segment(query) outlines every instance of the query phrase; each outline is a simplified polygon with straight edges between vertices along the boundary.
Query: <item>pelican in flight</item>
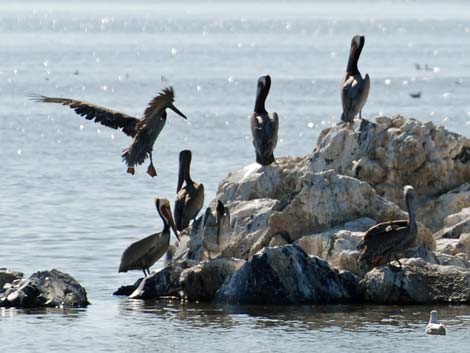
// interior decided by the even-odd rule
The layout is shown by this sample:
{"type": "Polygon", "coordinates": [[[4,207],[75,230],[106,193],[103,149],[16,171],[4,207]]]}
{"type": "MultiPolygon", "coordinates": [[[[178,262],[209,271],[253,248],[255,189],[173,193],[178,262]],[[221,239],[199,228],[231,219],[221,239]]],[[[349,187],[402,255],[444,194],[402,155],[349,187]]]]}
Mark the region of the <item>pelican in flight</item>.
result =
{"type": "Polygon", "coordinates": [[[271,79],[269,75],[259,77],[257,85],[257,91],[255,103],[254,112],[251,117],[251,130],[253,138],[253,144],[255,148],[256,156],[256,162],[262,165],[269,165],[275,161],[273,153],[277,143],[279,122],[277,113],[268,113],[265,108],[265,102],[269,92],[271,84],[271,79]]]}
{"type": "Polygon", "coordinates": [[[357,65],[361,52],[365,42],[365,37],[357,35],[352,38],[350,52],[346,72],[341,85],[341,97],[343,110],[341,118],[342,121],[348,123],[352,123],[355,116],[359,113],[359,117],[362,118],[361,114],[363,106],[365,105],[369,93],[370,85],[370,79],[367,73],[363,79],[358,69],[357,65]]]}
{"type": "Polygon", "coordinates": [[[399,260],[398,255],[414,245],[417,235],[417,226],[415,216],[414,202],[415,194],[413,187],[408,185],[404,187],[404,192],[408,213],[408,220],[398,220],[380,223],[370,228],[365,234],[362,242],[358,247],[363,249],[359,257],[359,261],[364,262],[371,268],[382,264],[385,258],[391,269],[393,268],[390,263],[392,255],[400,266],[400,270],[402,266],[399,260]]]}
{"type": "Polygon", "coordinates": [[[31,99],[38,102],[53,103],[57,103],[68,106],[73,109],[76,113],[84,117],[88,120],[92,120],[105,126],[116,129],[120,129],[127,135],[133,138],[131,145],[127,148],[123,150],[122,155],[123,160],[128,166],[127,173],[135,174],[135,165],[141,165],[149,156],[150,162],[147,172],[152,177],[157,175],[156,171],[153,165],[152,154],[154,144],[166,122],[166,109],[169,108],[185,119],[188,118],[173,105],[174,99],[174,92],[172,86],[164,89],[157,96],[150,101],[144,113],[143,117],[139,118],[133,117],[120,112],[109,109],[83,101],[65,98],[56,98],[44,96],[32,96],[31,99]]]}
{"type": "Polygon", "coordinates": [[[142,270],[145,276],[150,275],[150,267],[165,254],[169,247],[170,241],[170,227],[171,227],[179,242],[179,236],[174,223],[169,202],[166,198],[159,198],[155,200],[156,207],[164,225],[163,231],[153,234],[132,244],[126,249],[122,255],[121,262],[119,268],[119,272],[126,272],[130,270],[142,270]]]}
{"type": "Polygon", "coordinates": [[[202,207],[204,202],[204,187],[202,183],[197,183],[192,180],[190,176],[191,150],[184,150],[180,152],[179,159],[179,175],[177,187],[177,193],[174,211],[174,216],[177,230],[181,231],[187,227],[191,219],[195,219],[202,207]],[[184,181],[186,185],[182,187],[184,181]]]}
{"type": "Polygon", "coordinates": [[[430,314],[430,318],[429,322],[426,327],[426,331],[425,329],[426,334],[435,335],[446,335],[446,329],[444,324],[439,322],[438,319],[437,312],[436,310],[432,310],[430,314]]]}
{"type": "Polygon", "coordinates": [[[202,241],[204,249],[206,250],[210,259],[211,252],[216,253],[221,253],[230,241],[231,229],[231,224],[230,213],[227,207],[219,200],[218,200],[216,208],[216,214],[215,218],[209,206],[208,208],[207,208],[202,221],[202,241]]]}

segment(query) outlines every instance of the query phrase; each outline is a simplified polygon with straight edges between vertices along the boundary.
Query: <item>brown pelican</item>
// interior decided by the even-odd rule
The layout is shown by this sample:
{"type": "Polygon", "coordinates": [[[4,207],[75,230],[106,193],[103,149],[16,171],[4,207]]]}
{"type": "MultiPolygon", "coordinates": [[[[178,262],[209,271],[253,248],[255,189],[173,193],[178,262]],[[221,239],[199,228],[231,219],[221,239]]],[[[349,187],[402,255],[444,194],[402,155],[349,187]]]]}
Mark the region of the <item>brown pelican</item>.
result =
{"type": "Polygon", "coordinates": [[[363,79],[358,69],[357,65],[365,40],[364,36],[357,35],[352,38],[349,58],[345,75],[341,85],[341,95],[343,110],[341,118],[342,121],[352,123],[355,116],[359,113],[360,119],[362,109],[367,99],[370,86],[370,79],[367,73],[363,79]]]}
{"type": "Polygon", "coordinates": [[[268,113],[265,108],[265,102],[269,92],[271,83],[270,75],[261,76],[258,80],[254,112],[251,118],[251,130],[253,138],[253,144],[255,148],[256,156],[256,162],[262,165],[269,165],[275,161],[273,153],[277,143],[279,122],[277,113],[268,113]]]}
{"type": "Polygon", "coordinates": [[[127,135],[134,138],[131,145],[122,152],[122,156],[128,167],[127,172],[134,175],[136,164],[141,165],[149,156],[150,162],[147,173],[153,177],[157,175],[156,171],[153,165],[152,154],[153,146],[165,124],[167,115],[165,110],[169,108],[185,119],[187,119],[185,115],[178,110],[173,104],[174,98],[174,92],[172,87],[166,88],[153,99],[149,103],[142,118],[136,118],[117,111],[112,110],[83,101],[65,98],[57,98],[42,96],[32,96],[31,99],[38,102],[53,103],[57,103],[68,106],[74,110],[77,114],[111,128],[120,129],[127,135]]]}
{"type": "Polygon", "coordinates": [[[207,208],[202,221],[201,229],[203,246],[211,259],[210,252],[218,253],[222,252],[229,242],[231,233],[230,213],[227,207],[219,200],[218,200],[216,208],[216,214],[215,219],[210,207],[207,208]]]}
{"type": "Polygon", "coordinates": [[[159,198],[155,200],[156,207],[164,225],[164,229],[159,233],[153,234],[132,244],[126,249],[122,255],[121,262],[119,268],[119,272],[126,272],[129,270],[143,270],[145,276],[150,274],[149,268],[159,259],[165,254],[169,247],[170,239],[170,227],[172,228],[179,242],[179,236],[173,220],[169,201],[165,198],[159,198]]]}
{"type": "Polygon", "coordinates": [[[370,228],[366,233],[360,246],[363,250],[360,255],[359,260],[364,262],[371,268],[380,265],[385,258],[391,269],[392,269],[390,262],[392,256],[396,259],[401,269],[401,264],[399,260],[398,255],[406,250],[414,244],[417,234],[417,226],[415,217],[414,202],[415,192],[412,186],[404,186],[404,192],[408,213],[408,220],[399,220],[380,223],[370,228]]]}
{"type": "Polygon", "coordinates": [[[179,176],[178,180],[176,202],[175,200],[174,216],[177,230],[181,231],[187,227],[191,219],[195,219],[202,207],[204,202],[204,187],[202,183],[195,183],[190,176],[191,151],[187,150],[180,151],[179,162],[179,176]],[[187,184],[183,187],[183,182],[187,184]]]}

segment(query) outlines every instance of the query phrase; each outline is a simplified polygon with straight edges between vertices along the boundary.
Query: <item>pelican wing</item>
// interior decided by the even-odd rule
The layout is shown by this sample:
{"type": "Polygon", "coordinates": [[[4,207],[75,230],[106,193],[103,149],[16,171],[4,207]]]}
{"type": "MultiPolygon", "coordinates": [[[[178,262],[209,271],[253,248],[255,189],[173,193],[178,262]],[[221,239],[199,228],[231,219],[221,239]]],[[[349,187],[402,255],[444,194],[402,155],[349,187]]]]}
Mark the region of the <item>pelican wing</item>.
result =
{"type": "Polygon", "coordinates": [[[177,194],[176,199],[174,206],[174,216],[176,227],[179,231],[183,230],[183,228],[184,210],[188,194],[186,188],[181,188],[177,194]]]}
{"type": "Polygon", "coordinates": [[[160,234],[153,234],[130,245],[124,252],[122,256],[121,261],[119,268],[119,272],[126,272],[129,270],[142,269],[147,267],[145,262],[148,257],[152,254],[156,252],[156,248],[158,244],[156,238],[160,234]]]}
{"type": "Polygon", "coordinates": [[[74,110],[78,114],[84,117],[88,120],[94,120],[94,122],[99,123],[105,126],[116,129],[121,129],[127,135],[133,137],[136,133],[139,119],[130,116],[120,112],[99,106],[83,101],[65,98],[56,98],[39,95],[37,96],[32,96],[31,99],[38,102],[51,103],[56,103],[68,106],[74,110]]]}
{"type": "Polygon", "coordinates": [[[343,114],[347,119],[348,121],[354,118],[362,109],[367,99],[370,87],[370,80],[367,74],[364,79],[359,75],[346,75],[343,81],[341,98],[342,97],[343,114]]]}
{"type": "Polygon", "coordinates": [[[253,138],[253,143],[257,152],[259,153],[263,160],[268,160],[270,155],[272,154],[277,144],[278,135],[278,131],[279,121],[277,113],[273,113],[266,116],[259,115],[254,113],[251,119],[251,127],[253,138]]]}

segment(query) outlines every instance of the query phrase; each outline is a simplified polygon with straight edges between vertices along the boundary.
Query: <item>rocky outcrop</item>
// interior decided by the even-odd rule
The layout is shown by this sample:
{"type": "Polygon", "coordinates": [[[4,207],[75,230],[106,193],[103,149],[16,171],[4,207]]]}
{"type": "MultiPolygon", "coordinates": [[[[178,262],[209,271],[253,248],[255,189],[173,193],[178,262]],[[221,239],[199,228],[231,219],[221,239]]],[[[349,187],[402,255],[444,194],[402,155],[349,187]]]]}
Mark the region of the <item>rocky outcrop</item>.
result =
{"type": "Polygon", "coordinates": [[[361,282],[364,292],[364,299],[368,302],[382,304],[408,304],[417,303],[421,304],[442,303],[470,303],[470,270],[465,269],[458,267],[437,265],[431,264],[421,259],[414,258],[402,260],[403,270],[394,272],[387,266],[376,268],[369,272],[367,274],[361,282]]]}
{"type": "Polygon", "coordinates": [[[89,304],[86,291],[74,278],[69,275],[54,269],[53,270],[36,272],[27,279],[16,281],[3,292],[0,295],[0,306],[5,307],[16,307],[20,308],[29,307],[85,307],[89,304]]]}
{"type": "Polygon", "coordinates": [[[245,262],[244,260],[223,258],[220,258],[202,262],[196,266],[185,270],[181,274],[180,283],[185,297],[190,301],[203,301],[210,302],[224,282],[226,278],[239,269],[245,262]]]}
{"type": "Polygon", "coordinates": [[[310,257],[299,247],[294,245],[263,249],[260,253],[255,255],[227,280],[217,293],[215,299],[216,303],[237,304],[317,304],[345,302],[351,302],[357,299],[356,286],[356,277],[348,272],[341,272],[330,267],[327,262],[316,257],[310,257]]]}
{"type": "Polygon", "coordinates": [[[202,246],[200,218],[180,234],[180,243],[174,254],[172,266],[124,290],[134,298],[154,298],[168,295],[185,296],[190,300],[210,301],[217,289],[216,299],[221,303],[273,304],[347,302],[364,299],[360,294],[365,292],[367,301],[378,302],[381,295],[389,302],[431,302],[446,298],[465,297],[466,284],[455,285],[455,278],[465,279],[468,267],[469,232],[470,186],[470,140],[431,123],[422,123],[413,119],[379,117],[373,122],[363,120],[354,127],[342,125],[326,129],[319,136],[317,146],[311,155],[303,158],[280,157],[270,166],[251,164],[232,172],[221,182],[212,206],[220,199],[231,211],[231,239],[215,260],[207,261],[207,255],[202,246]],[[403,195],[403,185],[412,185],[417,192],[416,207],[418,234],[416,243],[403,254],[404,273],[391,272],[388,266],[380,267],[367,273],[359,264],[357,246],[368,229],[378,222],[407,218],[403,195]],[[417,296],[418,285],[429,285],[431,299],[417,296]],[[433,270],[443,275],[440,281],[431,274],[433,270]],[[360,287],[354,274],[364,278],[360,287]],[[231,258],[240,259],[235,266],[231,258]],[[461,292],[453,295],[454,289],[461,292]]]}
{"type": "Polygon", "coordinates": [[[339,173],[355,177],[368,182],[377,190],[379,194],[396,203],[403,206],[402,189],[404,185],[412,185],[420,196],[440,195],[470,180],[470,162],[468,155],[470,148],[470,139],[458,134],[447,131],[443,126],[437,126],[430,122],[425,123],[412,119],[408,120],[400,116],[392,118],[380,117],[374,122],[363,120],[353,129],[342,126],[333,127],[325,130],[320,134],[316,147],[311,158],[311,169],[315,172],[333,169],[339,173]]]}

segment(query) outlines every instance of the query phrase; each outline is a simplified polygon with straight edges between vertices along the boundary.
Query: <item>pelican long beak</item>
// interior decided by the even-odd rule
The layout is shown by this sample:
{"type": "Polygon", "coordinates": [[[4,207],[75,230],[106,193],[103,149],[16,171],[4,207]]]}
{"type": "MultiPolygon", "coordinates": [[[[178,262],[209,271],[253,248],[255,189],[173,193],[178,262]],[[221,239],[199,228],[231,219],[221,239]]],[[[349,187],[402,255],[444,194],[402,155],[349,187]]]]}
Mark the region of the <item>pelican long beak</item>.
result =
{"type": "Polygon", "coordinates": [[[168,107],[183,118],[187,120],[187,117],[172,104],[173,105],[171,105],[168,107]]]}
{"type": "Polygon", "coordinates": [[[169,207],[164,206],[161,210],[162,210],[163,214],[168,222],[174,233],[179,243],[180,240],[178,232],[175,224],[173,218],[171,211],[169,207]]]}

